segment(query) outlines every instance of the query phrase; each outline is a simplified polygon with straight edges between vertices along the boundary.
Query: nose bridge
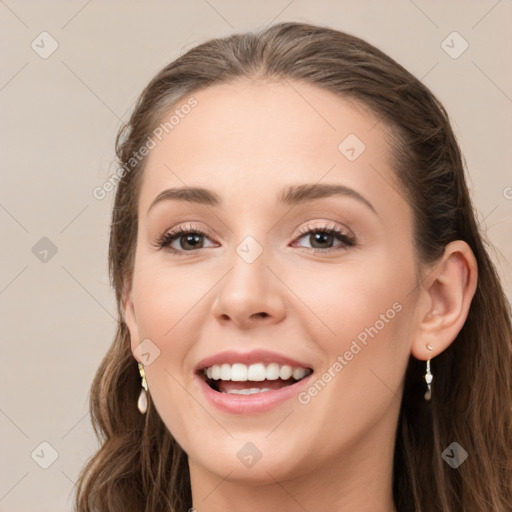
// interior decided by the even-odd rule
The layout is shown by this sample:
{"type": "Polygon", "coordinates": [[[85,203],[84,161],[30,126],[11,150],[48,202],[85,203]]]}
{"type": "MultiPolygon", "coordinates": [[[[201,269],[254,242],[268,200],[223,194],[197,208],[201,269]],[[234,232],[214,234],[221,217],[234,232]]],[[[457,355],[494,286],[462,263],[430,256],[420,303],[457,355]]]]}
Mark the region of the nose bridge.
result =
{"type": "Polygon", "coordinates": [[[252,235],[247,235],[242,240],[234,249],[231,259],[231,265],[232,269],[226,283],[226,288],[229,288],[228,292],[236,295],[241,299],[255,303],[262,300],[267,293],[269,285],[269,271],[266,267],[269,262],[270,256],[268,248],[264,245],[264,241],[260,242],[252,235]]]}
{"type": "Polygon", "coordinates": [[[266,267],[271,264],[272,256],[264,238],[264,230],[261,234],[244,236],[240,242],[234,248],[229,261],[230,270],[225,277],[219,284],[215,301],[214,312],[218,317],[229,318],[240,326],[257,318],[266,318],[271,317],[275,320],[280,319],[283,313],[283,303],[280,289],[272,272],[266,267]]]}

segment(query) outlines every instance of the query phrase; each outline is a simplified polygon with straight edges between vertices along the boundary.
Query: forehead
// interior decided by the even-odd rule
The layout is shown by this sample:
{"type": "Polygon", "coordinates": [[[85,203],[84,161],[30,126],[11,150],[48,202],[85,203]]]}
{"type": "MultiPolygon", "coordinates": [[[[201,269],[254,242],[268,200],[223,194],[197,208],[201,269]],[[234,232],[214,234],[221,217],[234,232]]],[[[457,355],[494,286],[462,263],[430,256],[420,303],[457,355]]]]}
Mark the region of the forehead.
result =
{"type": "Polygon", "coordinates": [[[166,187],[201,186],[218,190],[221,195],[234,198],[244,197],[246,201],[259,201],[263,195],[275,197],[274,189],[279,190],[291,183],[338,182],[361,189],[382,189],[382,178],[392,173],[392,156],[388,142],[386,127],[363,105],[315,86],[288,80],[260,80],[255,82],[243,81],[213,86],[191,95],[196,102],[194,108],[182,108],[191,97],[178,101],[163,119],[163,124],[174,114],[172,129],[167,130],[148,155],[142,182],[139,205],[142,213],[147,210],[152,200],[166,187]]]}

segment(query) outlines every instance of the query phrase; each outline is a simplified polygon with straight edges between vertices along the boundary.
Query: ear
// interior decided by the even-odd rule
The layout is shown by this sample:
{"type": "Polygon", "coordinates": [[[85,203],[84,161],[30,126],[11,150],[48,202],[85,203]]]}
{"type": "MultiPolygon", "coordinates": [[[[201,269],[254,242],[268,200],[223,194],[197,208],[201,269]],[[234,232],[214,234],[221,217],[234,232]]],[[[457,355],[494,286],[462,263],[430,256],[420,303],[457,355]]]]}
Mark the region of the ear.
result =
{"type": "Polygon", "coordinates": [[[130,333],[131,345],[132,354],[136,348],[140,342],[139,331],[136,316],[132,293],[131,287],[127,285],[124,288],[122,296],[122,305],[124,321],[127,326],[130,333]]]}
{"type": "Polygon", "coordinates": [[[433,358],[442,352],[453,342],[465,323],[477,284],[477,264],[473,252],[466,242],[458,240],[450,243],[445,247],[444,254],[431,270],[421,285],[420,297],[418,309],[418,327],[414,337],[411,351],[413,356],[421,361],[433,358]],[[428,344],[432,349],[428,349],[428,344]]]}

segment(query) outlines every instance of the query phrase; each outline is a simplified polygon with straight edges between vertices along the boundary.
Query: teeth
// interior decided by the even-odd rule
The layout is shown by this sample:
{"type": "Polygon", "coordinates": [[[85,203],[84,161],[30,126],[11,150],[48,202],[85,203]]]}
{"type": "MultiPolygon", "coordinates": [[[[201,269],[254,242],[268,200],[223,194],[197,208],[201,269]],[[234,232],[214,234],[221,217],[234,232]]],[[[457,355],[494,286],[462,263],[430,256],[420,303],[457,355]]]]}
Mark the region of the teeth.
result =
{"type": "Polygon", "coordinates": [[[266,371],[265,366],[261,363],[257,364],[254,364],[249,366],[247,372],[247,380],[254,381],[264,381],[266,378],[266,371]]]}
{"type": "Polygon", "coordinates": [[[220,368],[220,379],[223,380],[230,380],[231,378],[231,366],[228,364],[222,364],[220,368]]]}
{"type": "Polygon", "coordinates": [[[300,380],[311,373],[311,370],[299,367],[293,368],[288,365],[280,365],[277,363],[270,363],[265,366],[263,363],[257,363],[248,366],[244,364],[238,363],[231,365],[225,363],[221,365],[214,365],[203,370],[204,373],[208,379],[228,381],[251,381],[260,382],[266,380],[275,380],[279,379],[288,380],[291,376],[296,380],[300,380]]]}
{"type": "MultiPolygon", "coordinates": [[[[235,381],[248,381],[247,377],[248,369],[246,365],[237,363],[238,364],[233,364],[231,368],[231,375],[230,380],[235,381]]],[[[213,366],[214,370],[216,365],[213,366]]]]}
{"type": "Polygon", "coordinates": [[[271,363],[267,366],[266,371],[266,378],[269,380],[275,380],[279,379],[280,375],[280,368],[279,364],[275,363],[271,363]]]}
{"type": "Polygon", "coordinates": [[[292,377],[293,370],[291,366],[287,365],[285,365],[280,368],[280,373],[279,377],[284,380],[286,380],[292,377]]]}
{"type": "Polygon", "coordinates": [[[294,368],[292,374],[292,375],[295,380],[299,380],[306,376],[306,369],[302,368],[294,368]]]}
{"type": "Polygon", "coordinates": [[[251,388],[249,389],[244,389],[238,390],[234,389],[226,392],[224,393],[231,394],[241,394],[246,395],[260,393],[268,391],[272,391],[271,390],[270,388],[265,388],[261,389],[257,388],[251,388]]]}

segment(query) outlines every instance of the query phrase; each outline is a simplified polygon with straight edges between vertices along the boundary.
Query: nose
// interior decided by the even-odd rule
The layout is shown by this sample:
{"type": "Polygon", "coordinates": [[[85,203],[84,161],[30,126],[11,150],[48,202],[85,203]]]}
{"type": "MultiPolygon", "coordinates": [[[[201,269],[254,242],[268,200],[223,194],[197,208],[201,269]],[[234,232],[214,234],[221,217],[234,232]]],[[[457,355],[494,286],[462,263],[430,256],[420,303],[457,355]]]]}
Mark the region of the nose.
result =
{"type": "Polygon", "coordinates": [[[235,252],[231,261],[231,268],[216,288],[217,292],[212,308],[212,312],[218,321],[225,324],[231,322],[241,329],[249,329],[258,325],[269,325],[281,322],[285,315],[285,300],[283,287],[276,275],[275,269],[270,270],[268,266],[270,262],[264,249],[261,254],[252,262],[241,252],[235,252]]]}

